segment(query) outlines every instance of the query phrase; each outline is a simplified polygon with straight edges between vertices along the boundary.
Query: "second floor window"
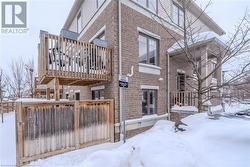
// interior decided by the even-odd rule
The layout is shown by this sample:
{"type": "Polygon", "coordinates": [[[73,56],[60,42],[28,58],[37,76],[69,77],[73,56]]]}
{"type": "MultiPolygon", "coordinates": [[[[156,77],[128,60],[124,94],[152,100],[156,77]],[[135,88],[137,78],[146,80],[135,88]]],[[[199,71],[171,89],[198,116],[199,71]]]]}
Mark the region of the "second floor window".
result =
{"type": "Polygon", "coordinates": [[[196,75],[197,75],[196,72],[197,69],[198,71],[198,73],[201,74],[201,61],[197,61],[195,62],[196,64],[196,68],[193,69],[193,74],[196,75]]]}
{"type": "Polygon", "coordinates": [[[217,74],[215,68],[216,70],[216,63],[212,63],[211,66],[211,72],[214,72],[212,74],[212,78],[216,78],[215,79],[217,78],[217,74]]]}
{"type": "Polygon", "coordinates": [[[80,33],[81,31],[81,12],[79,12],[79,14],[77,16],[77,33],[80,33]]]}
{"type": "Polygon", "coordinates": [[[97,9],[101,7],[105,0],[96,0],[97,5],[97,9]]]}
{"type": "Polygon", "coordinates": [[[157,13],[158,4],[158,0],[134,0],[144,7],[149,9],[155,13],[157,13]]]}
{"type": "Polygon", "coordinates": [[[184,15],[183,8],[178,5],[174,3],[173,4],[172,15],[172,19],[175,24],[182,28],[184,28],[184,15]]]}
{"type": "Polygon", "coordinates": [[[140,34],[139,37],[139,63],[143,63],[147,64],[158,65],[158,47],[158,40],[148,36],[144,34],[140,34]]]}

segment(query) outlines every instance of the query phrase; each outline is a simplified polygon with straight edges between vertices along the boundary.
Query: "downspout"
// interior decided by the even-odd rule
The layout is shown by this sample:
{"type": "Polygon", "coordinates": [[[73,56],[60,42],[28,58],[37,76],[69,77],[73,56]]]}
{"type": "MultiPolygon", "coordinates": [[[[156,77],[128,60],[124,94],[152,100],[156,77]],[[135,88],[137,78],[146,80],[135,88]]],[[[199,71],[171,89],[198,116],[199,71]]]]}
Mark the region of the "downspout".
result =
{"type": "Polygon", "coordinates": [[[168,65],[167,72],[168,76],[167,77],[167,102],[168,116],[168,120],[170,120],[170,85],[169,87],[170,81],[170,66],[169,68],[170,64],[170,59],[169,61],[170,57],[169,53],[167,53],[167,60],[168,58],[167,63],[167,67],[168,65]]]}
{"type": "MultiPolygon", "coordinates": [[[[118,39],[119,43],[118,46],[119,54],[118,52],[119,56],[118,54],[119,60],[119,76],[122,75],[122,51],[121,42],[122,44],[121,39],[121,0],[118,0],[118,39]]],[[[123,99],[123,94],[121,88],[119,88],[119,106],[120,104],[119,108],[120,122],[120,140],[121,142],[124,138],[123,133],[124,135],[123,128],[124,130],[123,120],[122,122],[123,118],[123,112],[122,114],[123,108],[123,101],[122,97],[123,99]]]]}

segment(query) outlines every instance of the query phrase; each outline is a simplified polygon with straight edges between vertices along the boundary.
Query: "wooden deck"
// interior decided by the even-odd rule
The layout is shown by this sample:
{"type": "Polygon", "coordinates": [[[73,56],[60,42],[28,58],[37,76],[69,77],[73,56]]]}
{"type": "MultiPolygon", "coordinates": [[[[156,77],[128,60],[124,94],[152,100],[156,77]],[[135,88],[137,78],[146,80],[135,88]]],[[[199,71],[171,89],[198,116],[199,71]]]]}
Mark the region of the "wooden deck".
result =
{"type": "Polygon", "coordinates": [[[74,85],[83,86],[100,82],[110,81],[112,73],[112,53],[111,49],[107,48],[100,47],[92,44],[76,41],[70,40],[61,36],[58,36],[46,33],[40,34],[40,43],[38,46],[39,53],[38,62],[38,75],[40,84],[47,84],[56,77],[59,81],[59,85],[74,85]]]}

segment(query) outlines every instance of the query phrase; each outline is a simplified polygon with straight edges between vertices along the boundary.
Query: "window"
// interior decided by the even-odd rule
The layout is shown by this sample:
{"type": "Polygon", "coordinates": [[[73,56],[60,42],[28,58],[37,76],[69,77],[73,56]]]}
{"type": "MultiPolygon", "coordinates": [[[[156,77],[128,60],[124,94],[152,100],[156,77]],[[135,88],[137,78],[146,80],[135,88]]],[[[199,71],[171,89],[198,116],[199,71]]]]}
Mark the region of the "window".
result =
{"type": "Polygon", "coordinates": [[[96,0],[97,8],[97,9],[101,7],[105,0],[96,0]]]}
{"type": "Polygon", "coordinates": [[[68,98],[69,100],[69,94],[67,93],[65,95],[67,100],[68,98]]]}
{"type": "Polygon", "coordinates": [[[152,38],[143,34],[140,34],[139,37],[139,63],[143,63],[147,64],[158,65],[158,43],[159,43],[157,39],[152,38]]]}
{"type": "Polygon", "coordinates": [[[181,7],[175,3],[173,3],[172,14],[172,19],[174,23],[180,27],[184,28],[184,12],[182,8],[183,7],[181,7]]]}
{"type": "MultiPolygon", "coordinates": [[[[196,61],[196,66],[198,70],[199,74],[201,74],[201,61],[196,61]]],[[[196,75],[195,69],[193,69],[193,74],[196,75]]]]}
{"type": "Polygon", "coordinates": [[[102,32],[101,34],[97,36],[98,39],[105,40],[105,32],[102,32]]]}
{"type": "Polygon", "coordinates": [[[92,100],[95,100],[104,99],[104,90],[93,90],[92,93],[92,100]]]}
{"type": "Polygon", "coordinates": [[[155,13],[157,13],[158,9],[158,0],[136,0],[138,3],[144,7],[148,8],[149,9],[155,13]]]}
{"type": "Polygon", "coordinates": [[[145,90],[142,90],[143,95],[142,98],[142,114],[143,116],[146,115],[156,114],[156,110],[157,96],[157,90],[149,90],[143,89],[145,90]]]}
{"type": "Polygon", "coordinates": [[[81,13],[80,11],[77,17],[77,33],[80,33],[81,31],[81,13]]]}
{"type": "Polygon", "coordinates": [[[75,95],[75,100],[80,100],[80,92],[76,92],[75,95]]]}
{"type": "Polygon", "coordinates": [[[214,72],[212,74],[212,78],[215,78],[216,80],[217,76],[217,73],[215,69],[216,69],[216,63],[212,63],[211,66],[211,72],[214,72]]]}
{"type": "Polygon", "coordinates": [[[185,74],[181,73],[177,73],[177,90],[180,91],[185,91],[185,74]]]}

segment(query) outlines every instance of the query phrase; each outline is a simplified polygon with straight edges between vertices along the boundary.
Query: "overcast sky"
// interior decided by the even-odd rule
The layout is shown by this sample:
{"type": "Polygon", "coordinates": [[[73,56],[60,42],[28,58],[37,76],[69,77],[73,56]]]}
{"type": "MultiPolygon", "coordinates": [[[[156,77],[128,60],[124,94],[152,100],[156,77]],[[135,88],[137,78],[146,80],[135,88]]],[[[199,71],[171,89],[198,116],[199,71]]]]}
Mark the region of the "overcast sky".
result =
{"type": "MultiPolygon", "coordinates": [[[[37,61],[37,45],[39,41],[39,31],[44,30],[48,31],[53,34],[58,34],[64,23],[74,0],[28,0],[28,26],[29,30],[28,34],[22,35],[4,35],[0,34],[0,67],[6,70],[8,70],[12,60],[21,57],[24,59],[34,58],[35,61],[37,61]]],[[[250,8],[250,0],[213,0],[213,4],[209,8],[207,11],[208,15],[217,23],[228,33],[233,31],[234,26],[244,14],[247,7],[250,8]]],[[[198,5],[204,6],[207,0],[197,0],[198,5]]]]}

